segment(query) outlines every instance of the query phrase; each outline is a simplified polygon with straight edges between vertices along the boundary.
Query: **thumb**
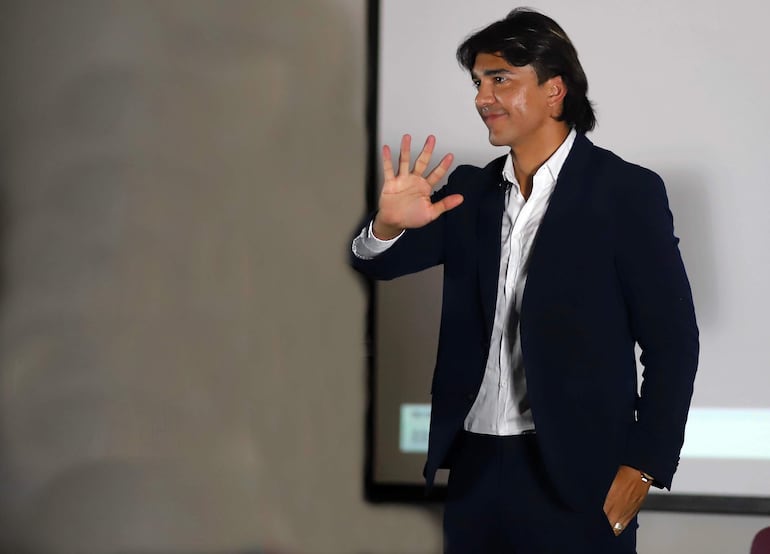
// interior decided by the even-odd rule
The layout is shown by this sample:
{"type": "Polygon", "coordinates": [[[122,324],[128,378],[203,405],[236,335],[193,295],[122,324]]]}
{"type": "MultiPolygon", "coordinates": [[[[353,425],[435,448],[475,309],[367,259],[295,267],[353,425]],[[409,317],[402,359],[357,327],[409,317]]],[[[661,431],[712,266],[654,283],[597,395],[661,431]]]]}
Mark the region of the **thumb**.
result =
{"type": "Polygon", "coordinates": [[[438,201],[432,205],[433,209],[433,214],[434,218],[439,217],[443,213],[452,209],[458,206],[462,203],[464,199],[462,195],[458,194],[453,194],[442,199],[438,201]]]}

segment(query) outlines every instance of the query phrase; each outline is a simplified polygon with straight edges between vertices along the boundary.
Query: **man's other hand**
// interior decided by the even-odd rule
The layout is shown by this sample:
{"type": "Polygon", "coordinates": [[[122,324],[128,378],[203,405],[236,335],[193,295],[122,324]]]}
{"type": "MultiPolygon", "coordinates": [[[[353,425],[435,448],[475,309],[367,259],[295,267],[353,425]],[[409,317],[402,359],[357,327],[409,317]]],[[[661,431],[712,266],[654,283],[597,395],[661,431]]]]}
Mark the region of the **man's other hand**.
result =
{"type": "Polygon", "coordinates": [[[618,470],[606,497],[603,509],[614,532],[617,536],[624,530],[639,510],[648,493],[651,484],[643,481],[641,477],[641,471],[623,464],[618,470]]]}
{"type": "Polygon", "coordinates": [[[384,183],[379,202],[379,209],[374,221],[372,229],[375,236],[383,241],[394,238],[405,229],[422,227],[439,217],[442,213],[459,206],[464,198],[458,194],[450,195],[435,203],[431,201],[432,190],[449,169],[453,158],[452,154],[445,155],[440,162],[428,175],[424,176],[437,141],[433,135],[429,136],[410,173],[410,155],[411,137],[404,134],[401,143],[398,175],[395,175],[389,146],[385,145],[382,152],[383,157],[384,183]]]}

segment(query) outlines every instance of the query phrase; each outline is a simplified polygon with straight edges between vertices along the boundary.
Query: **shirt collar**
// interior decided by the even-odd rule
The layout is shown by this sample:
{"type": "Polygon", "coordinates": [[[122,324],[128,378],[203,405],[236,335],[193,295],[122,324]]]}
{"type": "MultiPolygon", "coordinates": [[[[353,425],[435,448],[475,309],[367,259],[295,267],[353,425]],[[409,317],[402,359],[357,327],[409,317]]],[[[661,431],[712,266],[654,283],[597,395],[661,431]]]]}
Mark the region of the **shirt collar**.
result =
{"type": "MultiPolygon", "coordinates": [[[[541,166],[535,174],[535,178],[539,177],[544,174],[548,176],[551,182],[555,182],[574,143],[576,136],[576,132],[574,127],[559,147],[541,166]]],[[[512,156],[510,152],[506,158],[502,173],[503,178],[512,183],[519,191],[519,184],[515,176],[512,156]]]]}

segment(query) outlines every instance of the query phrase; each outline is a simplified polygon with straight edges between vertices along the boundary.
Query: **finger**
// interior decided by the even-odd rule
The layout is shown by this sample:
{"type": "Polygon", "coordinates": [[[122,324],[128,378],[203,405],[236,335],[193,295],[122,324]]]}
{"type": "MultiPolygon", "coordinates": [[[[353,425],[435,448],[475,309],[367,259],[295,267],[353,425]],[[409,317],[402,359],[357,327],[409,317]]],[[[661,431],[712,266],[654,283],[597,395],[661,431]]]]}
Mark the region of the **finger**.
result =
{"type": "Polygon", "coordinates": [[[384,145],[382,149],[382,159],[384,178],[386,182],[394,179],[395,178],[392,161],[392,156],[390,148],[388,145],[384,145]]]}
{"type": "Polygon", "coordinates": [[[405,175],[409,173],[410,155],[411,139],[410,135],[406,134],[402,137],[401,145],[399,163],[399,175],[405,175]]]}
{"type": "Polygon", "coordinates": [[[617,537],[625,526],[621,513],[610,496],[608,498],[605,502],[604,509],[608,524],[612,529],[613,532],[617,537]],[[616,523],[623,525],[623,528],[619,530],[615,527],[616,523]]]}
{"type": "Polygon", "coordinates": [[[449,169],[452,163],[453,159],[453,155],[451,153],[444,156],[441,161],[426,178],[427,182],[433,187],[442,179],[449,169]]]}
{"type": "Polygon", "coordinates": [[[631,517],[623,517],[625,518],[614,520],[616,521],[612,524],[612,528],[614,535],[618,536],[624,532],[631,521],[631,517]],[[620,527],[617,527],[619,523],[620,527]]]}
{"type": "Polygon", "coordinates": [[[617,516],[608,516],[613,527],[613,531],[616,536],[621,534],[626,529],[638,512],[640,507],[640,502],[634,502],[624,507],[617,516]],[[615,523],[620,523],[621,527],[619,530],[615,528],[615,523]]]}
{"type": "Polygon", "coordinates": [[[433,152],[435,146],[436,140],[433,135],[429,135],[422,150],[415,163],[413,172],[418,175],[422,175],[427,167],[433,152]]]}
{"type": "Polygon", "coordinates": [[[625,529],[627,522],[618,514],[612,512],[614,511],[610,511],[607,515],[608,524],[611,528],[613,533],[617,536],[621,534],[625,529]],[[618,523],[620,526],[618,529],[618,523]]]}
{"type": "Polygon", "coordinates": [[[432,204],[432,211],[433,219],[435,219],[445,212],[455,208],[461,204],[464,199],[462,195],[458,194],[454,194],[446,197],[432,204]]]}
{"type": "Polygon", "coordinates": [[[610,510],[605,512],[608,524],[611,528],[613,532],[616,536],[622,532],[622,529],[619,530],[616,528],[616,524],[619,523],[625,527],[624,523],[621,519],[619,514],[614,511],[616,510],[610,510]]]}

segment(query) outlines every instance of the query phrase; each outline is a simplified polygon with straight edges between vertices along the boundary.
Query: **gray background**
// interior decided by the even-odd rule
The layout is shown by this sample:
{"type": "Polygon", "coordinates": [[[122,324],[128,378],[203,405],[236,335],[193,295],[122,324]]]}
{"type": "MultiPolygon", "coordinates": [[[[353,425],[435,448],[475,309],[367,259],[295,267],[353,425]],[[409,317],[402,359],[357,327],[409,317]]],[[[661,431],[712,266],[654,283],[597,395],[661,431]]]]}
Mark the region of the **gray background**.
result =
{"type": "MultiPolygon", "coordinates": [[[[440,544],[440,510],[400,506],[369,506],[362,500],[363,416],[365,403],[364,290],[345,264],[349,235],[364,206],[364,4],[361,0],[311,1],[5,1],[0,4],[0,184],[2,284],[0,295],[0,522],[5,551],[16,553],[239,553],[269,545],[291,553],[436,553],[440,544]]],[[[640,552],[746,552],[754,532],[770,522],[767,518],[647,513],[643,519],[640,552]]]]}

